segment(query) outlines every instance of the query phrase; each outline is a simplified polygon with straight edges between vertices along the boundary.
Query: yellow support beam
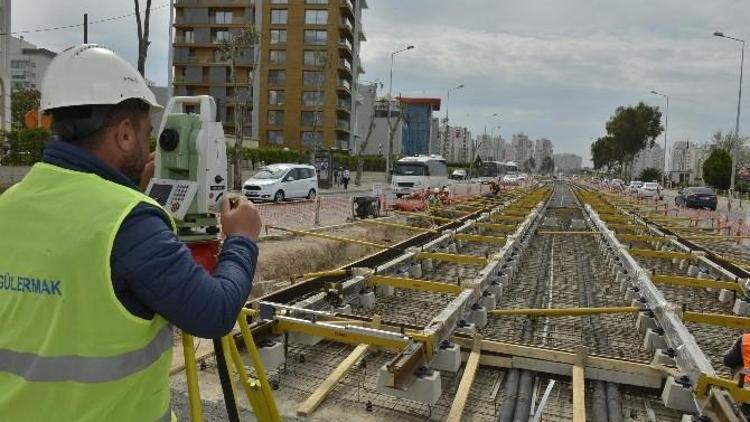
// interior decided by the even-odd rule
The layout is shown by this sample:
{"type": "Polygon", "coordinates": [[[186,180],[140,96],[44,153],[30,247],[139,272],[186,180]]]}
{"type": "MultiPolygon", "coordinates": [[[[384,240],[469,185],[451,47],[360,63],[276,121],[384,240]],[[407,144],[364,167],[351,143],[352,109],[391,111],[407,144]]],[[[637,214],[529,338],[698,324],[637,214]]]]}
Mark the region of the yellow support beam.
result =
{"type": "Polygon", "coordinates": [[[479,227],[483,227],[495,230],[504,230],[507,232],[513,232],[519,228],[515,225],[494,224],[490,223],[475,223],[474,226],[479,227]]]}
{"type": "Polygon", "coordinates": [[[665,259],[687,259],[691,260],[695,259],[695,256],[689,253],[684,252],[664,251],[660,251],[649,249],[644,249],[632,248],[627,250],[631,256],[635,256],[656,258],[665,259]]]}
{"type": "Polygon", "coordinates": [[[734,400],[740,403],[750,403],[750,390],[746,388],[740,388],[735,380],[702,374],[699,379],[695,389],[696,395],[703,397],[707,396],[710,388],[713,387],[718,387],[726,390],[734,400]]]}
{"type": "Polygon", "coordinates": [[[270,229],[273,229],[283,231],[297,235],[302,236],[316,237],[324,239],[347,243],[356,244],[364,246],[373,247],[383,249],[389,249],[390,246],[383,244],[373,242],[369,242],[337,236],[328,235],[320,233],[298,230],[289,229],[275,226],[266,226],[270,229]]]}
{"type": "Polygon", "coordinates": [[[386,285],[398,288],[425,291],[441,293],[458,294],[463,290],[459,285],[441,282],[417,279],[385,276],[374,275],[368,277],[367,282],[372,285],[386,285]]]}
{"type": "Polygon", "coordinates": [[[455,219],[431,215],[422,213],[408,212],[401,211],[397,211],[393,213],[396,215],[403,215],[407,216],[420,217],[439,221],[452,222],[458,221],[455,219]]]}
{"type": "Polygon", "coordinates": [[[476,337],[470,354],[464,369],[463,375],[461,379],[448,415],[446,419],[447,422],[461,422],[462,416],[477,370],[479,366],[481,351],[481,337],[476,337]]]}
{"type": "Polygon", "coordinates": [[[295,332],[309,335],[315,337],[321,337],[332,341],[356,345],[363,344],[395,350],[402,350],[409,344],[410,339],[404,336],[398,338],[379,336],[374,333],[368,334],[362,331],[354,331],[345,326],[341,327],[322,323],[305,323],[281,317],[277,317],[274,322],[273,329],[273,334],[278,335],[295,332]]]}
{"type": "Polygon", "coordinates": [[[461,264],[486,265],[490,262],[488,259],[483,257],[467,255],[428,252],[421,252],[417,254],[416,259],[421,260],[426,259],[430,259],[461,264]]]}
{"type": "Polygon", "coordinates": [[[575,362],[572,369],[573,408],[573,422],[586,422],[585,386],[585,363],[588,352],[585,347],[579,347],[576,356],[575,362]]]}
{"type": "Polygon", "coordinates": [[[312,278],[332,276],[344,276],[348,274],[347,270],[333,270],[329,271],[316,272],[306,273],[302,274],[302,278],[312,278]]]}
{"type": "Polygon", "coordinates": [[[573,308],[532,308],[510,309],[496,309],[489,312],[495,316],[509,316],[516,315],[537,316],[557,316],[561,317],[568,316],[580,316],[604,314],[623,313],[635,313],[641,310],[636,307],[577,307],[573,308]]]}
{"type": "Polygon", "coordinates": [[[750,235],[714,235],[709,234],[705,235],[682,235],[681,237],[685,239],[692,240],[707,240],[712,241],[710,240],[723,241],[733,241],[737,240],[750,239],[750,235]]]}
{"type": "Polygon", "coordinates": [[[552,235],[597,235],[601,233],[602,232],[596,231],[538,231],[537,234],[552,235]]]}
{"type": "Polygon", "coordinates": [[[437,233],[438,231],[433,229],[413,226],[409,225],[380,221],[376,219],[365,219],[357,221],[363,223],[383,226],[386,227],[398,228],[408,230],[423,232],[437,233]]]}
{"type": "Polygon", "coordinates": [[[506,238],[503,236],[491,236],[473,235],[457,233],[453,235],[453,239],[469,242],[483,243],[490,244],[504,245],[506,242],[506,238]]]}
{"type": "Polygon", "coordinates": [[[697,288],[707,288],[724,289],[738,292],[742,292],[742,288],[738,283],[729,281],[721,281],[682,276],[658,274],[650,276],[651,281],[657,284],[665,284],[697,288]]]}
{"type": "Polygon", "coordinates": [[[669,241],[669,239],[665,237],[661,236],[644,235],[624,234],[615,234],[619,241],[632,241],[649,242],[653,241],[660,242],[664,243],[669,241]]]}
{"type": "Polygon", "coordinates": [[[737,329],[740,329],[746,331],[750,330],[750,317],[745,317],[733,315],[712,313],[703,313],[686,311],[682,313],[682,320],[686,322],[692,322],[737,329]]]}

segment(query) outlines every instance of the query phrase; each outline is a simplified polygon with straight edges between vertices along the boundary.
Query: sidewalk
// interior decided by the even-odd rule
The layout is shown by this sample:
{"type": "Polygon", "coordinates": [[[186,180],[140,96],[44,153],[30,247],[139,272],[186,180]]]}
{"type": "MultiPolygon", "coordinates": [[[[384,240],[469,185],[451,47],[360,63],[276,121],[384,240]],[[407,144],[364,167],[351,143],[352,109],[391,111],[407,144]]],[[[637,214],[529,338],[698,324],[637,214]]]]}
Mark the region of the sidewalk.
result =
{"type": "Polygon", "coordinates": [[[373,184],[380,183],[384,191],[388,191],[390,190],[389,186],[385,184],[385,173],[381,172],[363,172],[362,178],[360,186],[354,185],[354,179],[356,176],[356,172],[351,172],[352,177],[346,190],[341,186],[337,186],[327,189],[319,188],[319,195],[327,195],[347,193],[358,194],[362,194],[364,193],[371,194],[372,190],[373,184]]]}

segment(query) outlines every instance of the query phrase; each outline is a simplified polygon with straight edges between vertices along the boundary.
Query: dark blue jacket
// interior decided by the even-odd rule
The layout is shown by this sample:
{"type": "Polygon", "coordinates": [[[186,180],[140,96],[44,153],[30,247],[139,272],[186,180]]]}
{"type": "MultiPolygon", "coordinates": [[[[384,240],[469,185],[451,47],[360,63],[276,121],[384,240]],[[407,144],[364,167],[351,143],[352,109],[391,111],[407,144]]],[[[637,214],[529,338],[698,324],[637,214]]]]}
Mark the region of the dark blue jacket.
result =
{"type": "MultiPolygon", "coordinates": [[[[210,274],[195,262],[189,250],[171,230],[163,211],[145,203],[139,205],[125,218],[115,239],[110,259],[112,280],[116,296],[128,311],[141,318],[150,319],[157,313],[179,328],[191,334],[206,338],[216,338],[228,333],[233,326],[239,312],[249,295],[258,255],[258,248],[250,239],[240,236],[230,236],[225,239],[216,269],[210,274]]],[[[133,181],[89,152],[68,142],[52,141],[45,150],[43,158],[44,162],[71,170],[95,174],[109,181],[137,189],[133,181]]],[[[53,206],[55,198],[40,198],[53,206]]]]}

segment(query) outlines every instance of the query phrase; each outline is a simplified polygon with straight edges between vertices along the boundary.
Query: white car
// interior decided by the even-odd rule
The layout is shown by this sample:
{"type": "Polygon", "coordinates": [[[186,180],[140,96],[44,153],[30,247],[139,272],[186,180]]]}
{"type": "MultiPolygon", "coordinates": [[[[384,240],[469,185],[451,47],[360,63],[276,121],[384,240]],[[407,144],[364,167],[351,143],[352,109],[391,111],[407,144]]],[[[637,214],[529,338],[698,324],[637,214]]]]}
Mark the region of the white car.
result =
{"type": "Polygon", "coordinates": [[[640,188],[643,186],[644,182],[635,180],[637,181],[631,181],[627,189],[629,193],[633,193],[637,194],[638,193],[640,188]]]}
{"type": "Polygon", "coordinates": [[[317,195],[318,189],[317,175],[314,167],[309,165],[295,164],[274,164],[262,168],[252,177],[243,183],[243,194],[251,201],[271,201],[280,202],[290,198],[302,198],[313,199],[317,195]]]}
{"type": "Polygon", "coordinates": [[[517,176],[513,175],[505,175],[504,177],[503,175],[502,182],[504,183],[511,184],[518,183],[519,180],[517,176]]]}
{"type": "Polygon", "coordinates": [[[654,198],[663,199],[661,188],[657,182],[647,182],[642,185],[638,190],[638,195],[642,198],[654,198]]]}

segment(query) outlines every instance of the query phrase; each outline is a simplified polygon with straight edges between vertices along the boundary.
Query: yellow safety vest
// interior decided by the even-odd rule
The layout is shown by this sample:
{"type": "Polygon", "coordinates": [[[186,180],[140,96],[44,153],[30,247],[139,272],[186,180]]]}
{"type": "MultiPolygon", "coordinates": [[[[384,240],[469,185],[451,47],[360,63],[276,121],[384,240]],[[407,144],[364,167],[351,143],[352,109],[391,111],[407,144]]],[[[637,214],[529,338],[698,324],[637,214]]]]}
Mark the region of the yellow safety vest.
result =
{"type": "Polygon", "coordinates": [[[114,239],[123,220],[137,204],[145,202],[160,207],[157,203],[138,191],[103,179],[95,175],[68,170],[39,162],[23,180],[0,196],[0,398],[0,421],[167,421],[171,420],[169,375],[173,339],[170,325],[159,314],[150,320],[138,318],[126,310],[116,297],[111,280],[110,257],[114,239]]]}

